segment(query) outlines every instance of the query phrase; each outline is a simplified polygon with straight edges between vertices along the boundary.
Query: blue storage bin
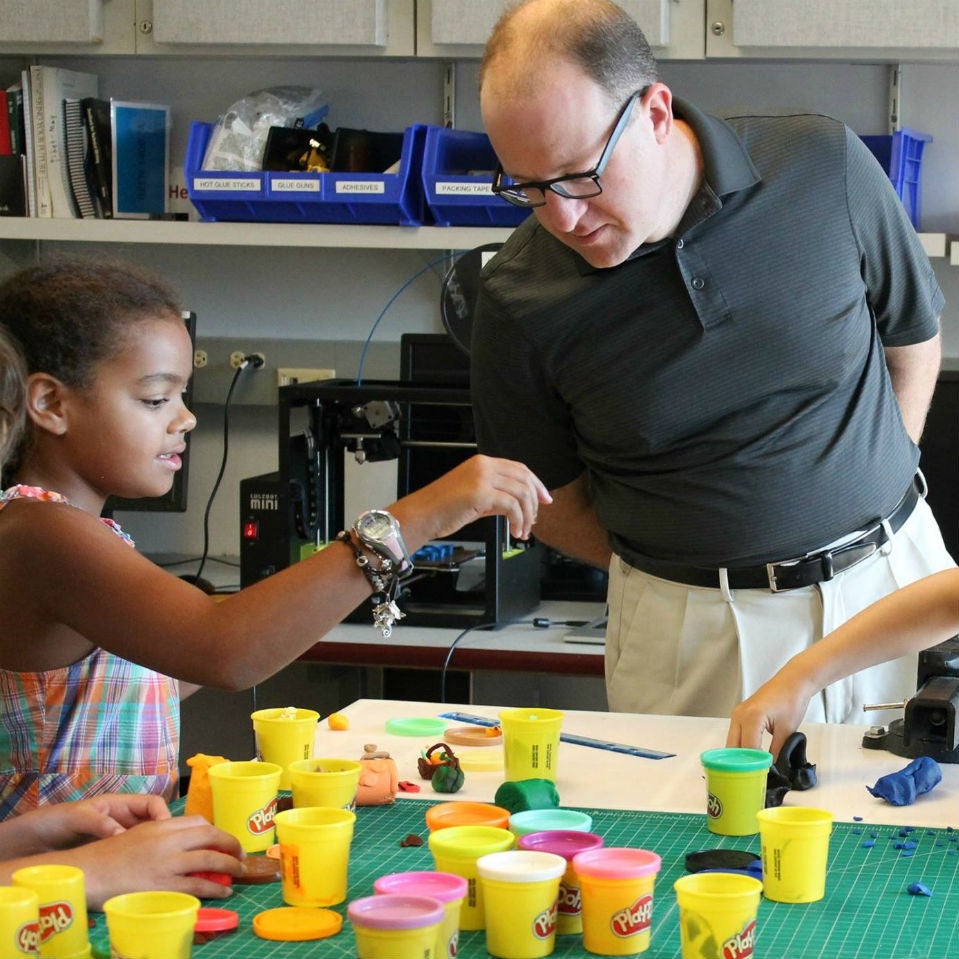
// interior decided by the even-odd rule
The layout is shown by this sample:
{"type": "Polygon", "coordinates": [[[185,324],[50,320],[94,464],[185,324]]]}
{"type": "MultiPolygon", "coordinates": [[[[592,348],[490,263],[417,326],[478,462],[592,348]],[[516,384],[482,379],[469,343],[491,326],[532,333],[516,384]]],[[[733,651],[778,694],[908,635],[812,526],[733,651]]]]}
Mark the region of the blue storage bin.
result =
{"type": "Polygon", "coordinates": [[[931,135],[904,128],[887,136],[862,136],[861,138],[886,171],[906,209],[913,226],[919,231],[920,211],[921,163],[925,144],[934,140],[931,135]]]}
{"type": "Polygon", "coordinates": [[[399,172],[386,174],[360,173],[237,172],[201,170],[202,162],[214,124],[193,121],[190,128],[185,165],[185,175],[189,198],[205,221],[336,223],[418,226],[424,223],[425,205],[419,180],[425,136],[425,125],[412,125],[404,131],[399,172]]]}
{"type": "Polygon", "coordinates": [[[492,176],[497,160],[486,133],[452,129],[429,125],[426,129],[422,169],[422,183],[427,207],[436,225],[515,226],[530,214],[529,210],[514,206],[491,192],[492,176]]]}

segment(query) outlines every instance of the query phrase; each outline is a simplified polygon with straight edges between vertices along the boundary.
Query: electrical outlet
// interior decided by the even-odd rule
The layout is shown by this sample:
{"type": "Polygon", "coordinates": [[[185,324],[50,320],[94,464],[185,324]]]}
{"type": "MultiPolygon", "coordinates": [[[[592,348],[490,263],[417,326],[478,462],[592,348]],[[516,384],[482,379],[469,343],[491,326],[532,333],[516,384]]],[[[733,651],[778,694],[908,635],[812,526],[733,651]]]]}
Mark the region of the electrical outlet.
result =
{"type": "Polygon", "coordinates": [[[194,367],[198,369],[206,367],[208,363],[208,355],[206,350],[196,348],[194,356],[194,367]]]}
{"type": "Polygon", "coordinates": [[[238,350],[231,352],[229,360],[231,368],[235,370],[240,368],[244,360],[247,356],[254,357],[259,357],[260,361],[260,365],[253,368],[261,368],[265,363],[265,357],[263,353],[259,352],[248,353],[244,351],[238,350]]]}
{"type": "Polygon", "coordinates": [[[277,368],[277,386],[280,387],[295,384],[335,378],[336,374],[334,369],[308,368],[277,368]]]}

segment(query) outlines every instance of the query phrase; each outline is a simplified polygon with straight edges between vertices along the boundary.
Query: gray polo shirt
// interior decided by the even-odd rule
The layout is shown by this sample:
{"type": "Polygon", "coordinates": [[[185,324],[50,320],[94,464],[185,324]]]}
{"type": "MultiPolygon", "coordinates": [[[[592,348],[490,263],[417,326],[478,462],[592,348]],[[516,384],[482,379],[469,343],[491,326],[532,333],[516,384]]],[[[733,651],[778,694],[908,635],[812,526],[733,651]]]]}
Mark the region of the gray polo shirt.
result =
{"type": "Polygon", "coordinates": [[[887,176],[860,140],[838,121],[820,116],[713,118],[678,100],[675,112],[692,126],[704,153],[705,179],[673,238],[640,248],[625,264],[596,270],[528,218],[484,270],[474,329],[471,382],[480,450],[526,462],[550,488],[562,487],[587,470],[597,512],[617,551],[627,550],[697,566],[740,565],[789,558],[817,548],[888,514],[903,494],[918,463],[918,451],[905,432],[884,362],[883,347],[915,344],[935,337],[944,299],[922,247],[887,176]]]}

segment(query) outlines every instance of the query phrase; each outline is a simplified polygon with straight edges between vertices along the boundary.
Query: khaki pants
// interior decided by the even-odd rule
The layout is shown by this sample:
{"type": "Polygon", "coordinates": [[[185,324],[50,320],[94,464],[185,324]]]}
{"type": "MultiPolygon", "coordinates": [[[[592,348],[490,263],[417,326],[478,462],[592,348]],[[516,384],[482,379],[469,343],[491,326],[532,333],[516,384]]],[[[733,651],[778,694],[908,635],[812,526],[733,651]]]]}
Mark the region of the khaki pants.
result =
{"type": "MultiPolygon", "coordinates": [[[[921,499],[910,517],[883,550],[826,583],[778,594],[762,589],[735,590],[725,595],[721,589],[692,587],[647,575],[614,556],[610,567],[609,608],[605,665],[609,710],[642,713],[728,717],[733,707],[771,677],[785,662],[879,598],[926,575],[955,565],[945,548],[927,503],[921,499]]],[[[872,667],[827,688],[810,702],[806,722],[886,723],[895,713],[863,713],[863,704],[901,701],[916,691],[916,656],[910,656],[872,667]]]]}

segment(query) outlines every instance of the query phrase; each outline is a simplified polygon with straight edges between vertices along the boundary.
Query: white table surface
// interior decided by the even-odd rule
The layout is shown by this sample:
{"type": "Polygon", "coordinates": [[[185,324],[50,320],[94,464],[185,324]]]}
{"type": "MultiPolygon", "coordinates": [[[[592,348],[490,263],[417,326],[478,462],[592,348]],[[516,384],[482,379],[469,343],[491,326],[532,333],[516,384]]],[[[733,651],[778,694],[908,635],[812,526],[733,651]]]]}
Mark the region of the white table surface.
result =
{"type": "MultiPolygon", "coordinates": [[[[724,745],[728,720],[691,717],[672,717],[566,710],[562,732],[673,753],[671,758],[654,760],[561,742],[556,785],[562,806],[699,813],[705,810],[705,783],[699,757],[703,750],[724,745]]],[[[859,816],[864,822],[937,827],[959,827],[959,765],[942,764],[943,782],[909,806],[897,807],[871,796],[865,789],[883,775],[902,769],[910,760],[882,751],[861,748],[861,739],[868,726],[808,724],[801,728],[808,738],[807,760],[816,764],[819,785],[810,791],[786,793],[785,805],[814,806],[830,810],[837,820],[850,821],[859,816]]],[[[359,758],[366,743],[388,750],[397,763],[400,779],[420,784],[420,793],[399,793],[398,801],[461,799],[491,801],[503,778],[502,772],[467,771],[465,787],[453,796],[434,792],[429,782],[418,777],[417,760],[421,751],[442,740],[387,734],[384,723],[391,718],[434,717],[451,710],[495,719],[500,707],[363,699],[341,710],[349,718],[350,728],[344,731],[329,730],[324,712],[317,731],[316,757],[359,758]]],[[[452,746],[458,756],[498,747],[452,746]]],[[[465,725],[458,721],[448,721],[450,726],[465,725]]]]}

